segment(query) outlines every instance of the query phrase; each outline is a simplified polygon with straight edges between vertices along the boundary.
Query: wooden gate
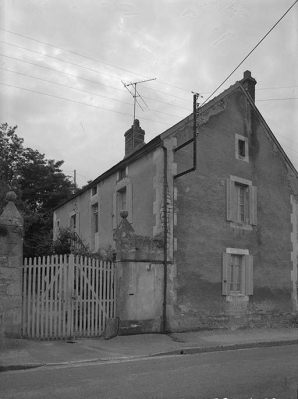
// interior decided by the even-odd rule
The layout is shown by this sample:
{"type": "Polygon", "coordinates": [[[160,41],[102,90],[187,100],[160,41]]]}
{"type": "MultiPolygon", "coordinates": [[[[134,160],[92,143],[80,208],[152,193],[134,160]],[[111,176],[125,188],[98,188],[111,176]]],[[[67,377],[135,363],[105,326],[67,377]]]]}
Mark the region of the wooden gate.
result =
{"type": "Polygon", "coordinates": [[[116,303],[115,298],[116,290],[115,267],[113,263],[92,258],[72,255],[54,255],[56,256],[30,259],[25,259],[23,270],[23,337],[41,339],[73,339],[77,337],[89,337],[100,336],[104,330],[107,319],[116,317],[116,303]]]}

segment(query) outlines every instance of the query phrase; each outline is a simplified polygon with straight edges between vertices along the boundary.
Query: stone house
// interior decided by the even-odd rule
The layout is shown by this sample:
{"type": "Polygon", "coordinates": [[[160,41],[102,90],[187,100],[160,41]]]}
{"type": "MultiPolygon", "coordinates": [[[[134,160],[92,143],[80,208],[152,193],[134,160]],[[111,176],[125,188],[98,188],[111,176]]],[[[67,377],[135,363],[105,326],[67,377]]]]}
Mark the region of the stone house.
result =
{"type": "MultiPolygon", "coordinates": [[[[54,239],[60,227],[70,226],[94,252],[109,245],[115,246],[114,234],[121,220],[120,212],[125,209],[128,213],[127,219],[137,235],[163,241],[164,259],[160,263],[166,273],[156,273],[157,278],[163,280],[163,284],[156,285],[165,293],[148,298],[148,289],[143,291],[148,301],[162,301],[155,309],[154,317],[161,317],[164,321],[164,329],[175,331],[191,329],[256,325],[269,325],[283,322],[298,310],[297,294],[298,174],[277,140],[255,105],[255,89],[256,81],[247,70],[242,79],[187,117],[146,144],[144,140],[144,133],[137,119],[125,135],[125,155],[124,159],[97,178],[80,192],[54,210],[54,239]]],[[[145,313],[139,310],[137,318],[147,318],[145,313]]],[[[142,289],[138,295],[142,299],[142,289]]],[[[139,306],[135,302],[129,306],[139,306]]]]}

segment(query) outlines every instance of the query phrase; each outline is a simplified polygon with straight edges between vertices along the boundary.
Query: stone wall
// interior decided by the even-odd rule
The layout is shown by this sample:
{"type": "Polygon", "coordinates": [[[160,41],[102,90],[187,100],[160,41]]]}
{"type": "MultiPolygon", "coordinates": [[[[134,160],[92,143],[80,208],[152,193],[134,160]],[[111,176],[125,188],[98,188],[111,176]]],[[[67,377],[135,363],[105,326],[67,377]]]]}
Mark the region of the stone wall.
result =
{"type": "Polygon", "coordinates": [[[13,192],[9,192],[6,196],[7,204],[0,218],[0,336],[17,338],[21,337],[22,319],[22,272],[23,250],[23,220],[14,203],[16,196],[13,192]]]}

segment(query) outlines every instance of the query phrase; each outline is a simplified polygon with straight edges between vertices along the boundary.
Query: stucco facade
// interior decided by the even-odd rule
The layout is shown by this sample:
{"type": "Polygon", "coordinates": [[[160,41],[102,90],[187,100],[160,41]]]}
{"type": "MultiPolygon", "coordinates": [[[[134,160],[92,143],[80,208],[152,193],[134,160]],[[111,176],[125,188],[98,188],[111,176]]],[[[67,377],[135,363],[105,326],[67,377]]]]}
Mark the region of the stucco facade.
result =
{"type": "Polygon", "coordinates": [[[167,258],[166,293],[163,306],[167,329],[173,331],[190,329],[282,323],[297,309],[297,290],[298,174],[254,104],[254,87],[256,83],[247,70],[243,79],[232,86],[200,109],[197,116],[196,137],[193,141],[193,114],[145,145],[139,139],[140,128],[138,123],[125,133],[126,140],[136,130],[138,134],[137,149],[130,148],[123,161],[92,182],[83,192],[57,208],[54,215],[54,233],[61,226],[70,226],[72,216],[77,213],[76,228],[79,235],[94,253],[99,249],[113,244],[113,233],[120,221],[119,214],[121,209],[128,210],[128,219],[137,235],[163,239],[167,258]],[[98,203],[98,232],[94,227],[94,207],[98,203]],[[192,169],[194,153],[196,166],[192,169]],[[188,145],[179,147],[189,141],[188,145]]]}

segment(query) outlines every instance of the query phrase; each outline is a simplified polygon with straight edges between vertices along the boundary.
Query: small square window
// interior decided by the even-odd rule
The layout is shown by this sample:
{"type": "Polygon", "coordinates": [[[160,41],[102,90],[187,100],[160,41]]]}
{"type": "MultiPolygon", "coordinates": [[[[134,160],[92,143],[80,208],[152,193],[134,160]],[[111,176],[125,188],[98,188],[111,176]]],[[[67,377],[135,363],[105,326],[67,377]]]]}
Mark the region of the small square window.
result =
{"type": "Polygon", "coordinates": [[[249,156],[248,139],[247,137],[237,134],[235,136],[235,158],[242,161],[249,162],[249,156]]]}

